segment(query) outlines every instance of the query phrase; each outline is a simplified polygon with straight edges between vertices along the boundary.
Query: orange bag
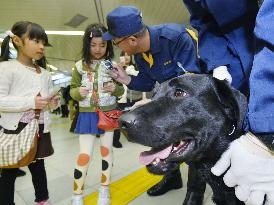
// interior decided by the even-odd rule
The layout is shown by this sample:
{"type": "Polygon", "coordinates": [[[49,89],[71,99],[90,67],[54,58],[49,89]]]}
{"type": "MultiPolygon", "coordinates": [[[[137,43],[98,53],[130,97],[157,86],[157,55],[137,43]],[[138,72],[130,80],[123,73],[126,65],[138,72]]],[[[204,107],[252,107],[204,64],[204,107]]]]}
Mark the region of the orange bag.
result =
{"type": "Polygon", "coordinates": [[[122,111],[118,110],[113,110],[105,112],[100,109],[96,109],[96,111],[99,117],[99,120],[97,124],[97,127],[102,130],[108,131],[117,129],[119,127],[118,122],[118,118],[122,115],[122,111]]]}

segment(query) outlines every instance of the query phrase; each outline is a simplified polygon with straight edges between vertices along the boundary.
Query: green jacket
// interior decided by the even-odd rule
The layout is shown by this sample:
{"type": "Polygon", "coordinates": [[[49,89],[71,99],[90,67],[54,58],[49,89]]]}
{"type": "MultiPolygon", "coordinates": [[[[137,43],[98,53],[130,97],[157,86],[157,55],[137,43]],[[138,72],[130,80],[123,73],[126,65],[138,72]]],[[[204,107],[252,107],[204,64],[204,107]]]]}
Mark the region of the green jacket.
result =
{"type": "Polygon", "coordinates": [[[117,108],[117,100],[112,96],[121,96],[124,92],[123,85],[115,81],[116,87],[115,91],[112,93],[106,93],[100,92],[103,83],[102,81],[106,79],[110,79],[110,77],[106,75],[99,61],[94,65],[90,67],[94,69],[89,69],[85,63],[81,60],[76,63],[72,73],[71,87],[70,92],[71,97],[75,100],[79,102],[79,112],[95,112],[96,108],[99,107],[98,103],[94,101],[94,97],[92,97],[92,93],[95,92],[97,97],[99,100],[103,99],[111,104],[104,106],[100,106],[103,111],[107,111],[112,110],[117,108]],[[82,86],[91,87],[91,92],[87,97],[82,97],[79,92],[79,88],[82,86]],[[87,71],[90,70],[90,72],[87,71]]]}

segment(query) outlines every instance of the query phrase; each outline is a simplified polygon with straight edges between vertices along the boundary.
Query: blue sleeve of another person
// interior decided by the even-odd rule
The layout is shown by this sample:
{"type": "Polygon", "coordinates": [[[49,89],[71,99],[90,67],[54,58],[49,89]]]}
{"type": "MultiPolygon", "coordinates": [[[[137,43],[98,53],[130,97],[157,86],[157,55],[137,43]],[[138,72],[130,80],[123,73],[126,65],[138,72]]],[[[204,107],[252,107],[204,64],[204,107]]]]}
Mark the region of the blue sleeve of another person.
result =
{"type": "Polygon", "coordinates": [[[257,16],[256,22],[255,33],[257,40],[257,48],[250,77],[250,92],[249,113],[248,115],[250,130],[256,133],[274,133],[274,34],[274,0],[264,0],[262,5],[257,16]]]}
{"type": "Polygon", "coordinates": [[[219,26],[212,15],[205,9],[201,7],[201,2],[197,2],[192,0],[183,0],[190,13],[190,22],[193,27],[198,31],[199,54],[204,63],[206,63],[207,71],[208,72],[219,66],[228,65],[232,61],[231,56],[228,51],[228,43],[227,39],[223,35],[219,26]]]}

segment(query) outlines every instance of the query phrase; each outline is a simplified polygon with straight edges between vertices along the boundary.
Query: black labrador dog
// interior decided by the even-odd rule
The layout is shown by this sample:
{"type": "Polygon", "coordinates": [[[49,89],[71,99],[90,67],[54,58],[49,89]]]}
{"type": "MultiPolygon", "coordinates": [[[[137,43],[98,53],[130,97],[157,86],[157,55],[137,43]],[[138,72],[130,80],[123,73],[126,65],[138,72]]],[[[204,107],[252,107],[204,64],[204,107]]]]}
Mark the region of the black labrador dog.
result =
{"type": "Polygon", "coordinates": [[[234,89],[224,81],[218,80],[208,75],[187,75],[189,74],[174,78],[160,85],[156,93],[151,102],[135,109],[122,115],[119,121],[121,129],[125,134],[129,141],[151,147],[153,148],[149,151],[140,154],[140,161],[147,165],[149,172],[156,174],[165,174],[177,168],[183,162],[190,163],[197,171],[198,176],[210,185],[213,191],[213,201],[219,205],[240,205],[245,204],[236,198],[234,188],[227,187],[223,182],[222,177],[217,177],[212,174],[210,170],[212,166],[216,163],[222,154],[228,147],[231,141],[239,137],[243,134],[242,128],[247,108],[247,104],[246,97],[238,91],[234,89]]]}

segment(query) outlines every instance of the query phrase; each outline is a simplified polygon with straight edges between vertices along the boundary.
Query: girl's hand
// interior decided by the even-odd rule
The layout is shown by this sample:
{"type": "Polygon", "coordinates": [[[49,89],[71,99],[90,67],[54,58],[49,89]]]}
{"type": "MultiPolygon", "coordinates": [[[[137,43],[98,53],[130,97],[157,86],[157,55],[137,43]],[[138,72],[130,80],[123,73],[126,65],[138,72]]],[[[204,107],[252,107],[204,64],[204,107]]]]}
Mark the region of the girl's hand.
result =
{"type": "Polygon", "coordinates": [[[104,82],[103,88],[103,92],[109,92],[113,93],[114,92],[116,88],[116,84],[112,82],[106,82],[105,84],[104,82]]]}
{"type": "Polygon", "coordinates": [[[121,83],[127,85],[130,83],[131,79],[132,78],[128,75],[124,69],[118,66],[114,66],[116,67],[110,71],[109,72],[110,76],[116,81],[121,83]]]}
{"type": "Polygon", "coordinates": [[[57,95],[56,95],[52,97],[49,102],[49,106],[52,108],[54,108],[58,106],[60,99],[61,98],[57,95]]]}
{"type": "Polygon", "coordinates": [[[86,87],[80,87],[79,90],[79,92],[82,97],[86,97],[88,95],[89,91],[90,90],[86,87]]]}
{"type": "Polygon", "coordinates": [[[49,103],[49,99],[44,97],[38,96],[36,96],[35,101],[35,109],[43,110],[49,103]]]}

